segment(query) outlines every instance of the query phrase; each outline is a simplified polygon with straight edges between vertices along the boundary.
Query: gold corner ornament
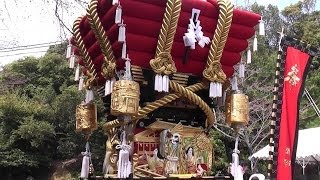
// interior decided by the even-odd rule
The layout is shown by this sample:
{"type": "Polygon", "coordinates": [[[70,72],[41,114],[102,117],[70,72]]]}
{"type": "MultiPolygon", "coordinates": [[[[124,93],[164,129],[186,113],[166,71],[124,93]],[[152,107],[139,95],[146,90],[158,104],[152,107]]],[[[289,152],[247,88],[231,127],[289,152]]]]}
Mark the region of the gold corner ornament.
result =
{"type": "Polygon", "coordinates": [[[221,67],[220,58],[221,60],[222,55],[228,36],[229,31],[231,26],[233,14],[233,7],[232,3],[228,0],[218,0],[219,10],[219,15],[217,25],[211,44],[207,61],[207,64],[205,69],[203,72],[203,76],[208,80],[212,82],[217,82],[222,83],[226,81],[226,76],[221,67]]]}
{"type": "Polygon", "coordinates": [[[138,115],[139,108],[140,94],[140,90],[139,83],[129,80],[119,80],[114,83],[113,90],[111,96],[111,114],[116,116],[119,115],[129,115],[131,116],[138,115]]]}
{"type": "Polygon", "coordinates": [[[288,81],[292,86],[296,86],[300,81],[300,78],[297,76],[299,71],[298,66],[296,63],[295,66],[294,64],[291,68],[291,71],[288,72],[286,78],[285,76],[284,81],[288,81]]]}
{"type": "Polygon", "coordinates": [[[97,108],[95,104],[90,103],[86,104],[82,103],[76,107],[76,130],[77,132],[81,132],[87,135],[91,134],[93,131],[97,129],[97,108]]]}
{"type": "Polygon", "coordinates": [[[248,96],[244,94],[238,93],[231,94],[229,91],[226,97],[225,111],[226,115],[226,123],[230,126],[235,127],[244,126],[248,124],[249,118],[249,101],[248,96]]]}

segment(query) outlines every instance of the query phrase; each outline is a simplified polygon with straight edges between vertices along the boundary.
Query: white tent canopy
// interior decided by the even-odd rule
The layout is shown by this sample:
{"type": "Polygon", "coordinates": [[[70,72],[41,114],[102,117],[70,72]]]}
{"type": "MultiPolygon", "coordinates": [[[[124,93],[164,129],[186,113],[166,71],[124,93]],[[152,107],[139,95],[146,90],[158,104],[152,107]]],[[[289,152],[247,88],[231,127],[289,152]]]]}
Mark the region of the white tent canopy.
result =
{"type": "MultiPolygon", "coordinates": [[[[320,127],[316,127],[318,128],[313,128],[301,130],[299,130],[298,137],[298,142],[296,156],[296,161],[303,166],[304,166],[309,163],[315,163],[319,162],[320,164],[320,127]]],[[[270,146],[268,145],[258,151],[248,158],[251,159],[253,158],[267,160],[269,157],[270,146]]]]}

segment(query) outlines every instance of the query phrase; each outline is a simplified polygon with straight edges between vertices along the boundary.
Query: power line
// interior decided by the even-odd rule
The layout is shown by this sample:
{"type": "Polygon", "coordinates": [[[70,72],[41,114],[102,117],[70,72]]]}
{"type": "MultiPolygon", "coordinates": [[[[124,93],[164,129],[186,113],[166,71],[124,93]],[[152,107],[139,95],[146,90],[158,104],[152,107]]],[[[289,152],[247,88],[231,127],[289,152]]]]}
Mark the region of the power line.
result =
{"type": "Polygon", "coordinates": [[[21,55],[30,54],[39,53],[48,52],[46,51],[37,51],[33,52],[28,52],[22,53],[12,54],[4,55],[0,56],[0,58],[3,57],[7,57],[21,55]]]}
{"type": "Polygon", "coordinates": [[[30,47],[37,46],[48,45],[48,46],[52,44],[62,43],[62,41],[57,41],[53,42],[49,42],[45,43],[34,44],[28,45],[18,46],[6,48],[0,48],[0,51],[5,50],[16,49],[30,47]]]}
{"type": "Polygon", "coordinates": [[[6,53],[10,52],[21,51],[33,49],[38,49],[48,47],[51,45],[58,45],[56,44],[49,44],[47,45],[37,46],[33,46],[29,47],[21,48],[9,50],[0,50],[0,53],[6,53]]]}

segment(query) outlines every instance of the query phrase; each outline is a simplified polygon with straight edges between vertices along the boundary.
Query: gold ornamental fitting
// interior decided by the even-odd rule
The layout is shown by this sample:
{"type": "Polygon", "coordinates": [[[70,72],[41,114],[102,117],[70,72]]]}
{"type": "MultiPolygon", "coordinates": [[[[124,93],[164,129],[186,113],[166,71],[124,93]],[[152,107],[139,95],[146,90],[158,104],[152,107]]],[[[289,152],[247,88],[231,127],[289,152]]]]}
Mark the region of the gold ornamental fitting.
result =
{"type": "Polygon", "coordinates": [[[116,116],[121,115],[129,115],[133,116],[134,115],[138,115],[139,106],[140,94],[140,88],[138,83],[134,81],[128,80],[119,80],[114,83],[113,90],[111,96],[111,114],[116,116]]]}
{"type": "Polygon", "coordinates": [[[76,130],[77,132],[81,132],[85,134],[89,134],[93,132],[93,131],[97,129],[97,108],[95,104],[89,103],[87,104],[81,104],[76,107],[76,130]]]}
{"type": "Polygon", "coordinates": [[[231,93],[230,91],[227,93],[225,107],[226,123],[230,126],[235,127],[247,125],[249,120],[249,100],[247,95],[239,93],[231,93]]]}

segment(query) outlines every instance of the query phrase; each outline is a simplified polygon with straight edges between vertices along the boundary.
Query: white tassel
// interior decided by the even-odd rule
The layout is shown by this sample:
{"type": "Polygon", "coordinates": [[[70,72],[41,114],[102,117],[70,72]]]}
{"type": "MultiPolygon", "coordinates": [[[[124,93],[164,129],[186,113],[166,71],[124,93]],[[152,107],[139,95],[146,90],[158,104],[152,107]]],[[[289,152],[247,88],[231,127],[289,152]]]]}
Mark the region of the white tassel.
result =
{"type": "Polygon", "coordinates": [[[119,0],[113,0],[112,3],[112,5],[116,5],[119,4],[119,0]]]}
{"type": "Polygon", "coordinates": [[[66,57],[68,60],[71,56],[72,52],[72,46],[70,43],[67,47],[66,56],[66,57]]]}
{"type": "Polygon", "coordinates": [[[125,79],[130,80],[132,80],[131,69],[131,63],[129,57],[127,56],[125,64],[125,79]]]}
{"type": "Polygon", "coordinates": [[[216,92],[215,94],[216,88],[216,83],[214,82],[210,82],[209,93],[209,97],[212,98],[216,97],[216,92]]]}
{"type": "Polygon", "coordinates": [[[86,146],[86,151],[81,153],[83,156],[82,166],[81,171],[80,178],[88,178],[89,172],[90,157],[91,155],[89,148],[89,144],[87,141],[86,146]]]}
{"type": "Polygon", "coordinates": [[[163,86],[162,91],[164,92],[168,92],[169,90],[169,77],[166,75],[164,75],[163,78],[163,83],[162,88],[163,86]]]}
{"type": "Polygon", "coordinates": [[[234,77],[231,79],[231,89],[237,91],[238,89],[238,82],[236,81],[238,81],[236,76],[232,76],[234,77]]]}
{"type": "Polygon", "coordinates": [[[247,54],[247,64],[250,64],[252,62],[251,59],[251,51],[252,50],[248,49],[247,54]]]}
{"type": "Polygon", "coordinates": [[[160,91],[159,88],[159,76],[161,75],[157,74],[156,73],[155,77],[154,90],[156,91],[160,91]]]}
{"type": "Polygon", "coordinates": [[[222,97],[223,88],[222,83],[218,83],[218,90],[219,94],[218,92],[218,97],[222,97]]]}
{"type": "Polygon", "coordinates": [[[111,81],[110,80],[106,80],[105,87],[105,91],[104,95],[106,96],[110,94],[111,92],[111,81]]]}
{"type": "Polygon", "coordinates": [[[123,42],[124,44],[126,37],[125,33],[126,35],[126,30],[125,26],[127,25],[123,24],[123,21],[120,25],[119,23],[119,31],[118,38],[118,42],[123,42]]]}
{"type": "Polygon", "coordinates": [[[90,159],[89,157],[85,155],[84,157],[83,155],[83,158],[81,172],[80,178],[88,178],[89,170],[90,159]]]}
{"type": "Polygon", "coordinates": [[[126,44],[124,41],[122,48],[122,59],[125,59],[127,56],[127,50],[126,52],[127,49],[126,44]]]}
{"type": "Polygon", "coordinates": [[[80,71],[80,65],[78,64],[75,72],[75,76],[74,80],[77,81],[79,81],[80,71]]]}
{"type": "Polygon", "coordinates": [[[111,80],[110,91],[111,94],[113,92],[113,88],[115,81],[116,83],[116,78],[114,76],[111,80]]]}
{"type": "Polygon", "coordinates": [[[81,91],[83,89],[84,83],[84,78],[85,77],[81,76],[79,82],[78,90],[81,91]]]}
{"type": "Polygon", "coordinates": [[[258,46],[257,36],[255,35],[253,43],[253,49],[254,53],[256,50],[257,52],[258,46]]]}
{"type": "Polygon", "coordinates": [[[170,82],[169,76],[166,76],[166,82],[167,80],[166,89],[166,90],[164,91],[169,92],[169,80],[170,82]]]}
{"type": "Polygon", "coordinates": [[[87,104],[94,100],[94,95],[92,90],[87,90],[86,93],[86,99],[85,100],[86,104],[87,104]]]}
{"type": "Polygon", "coordinates": [[[115,24],[117,24],[121,23],[122,19],[122,8],[120,4],[117,6],[117,7],[115,15],[115,24]]]}
{"type": "Polygon", "coordinates": [[[75,60],[76,56],[75,55],[71,55],[71,57],[69,61],[69,68],[73,69],[74,68],[75,60]]]}
{"type": "Polygon", "coordinates": [[[117,166],[118,164],[118,172],[117,177],[120,178],[128,178],[131,173],[132,167],[130,160],[130,154],[129,152],[131,148],[131,146],[127,145],[126,141],[126,137],[125,132],[123,132],[122,137],[121,145],[119,145],[115,148],[118,149],[120,149],[118,161],[117,166]]]}
{"type": "Polygon", "coordinates": [[[164,76],[160,75],[159,76],[158,82],[159,92],[162,92],[163,88],[163,77],[164,76]]]}
{"type": "Polygon", "coordinates": [[[262,19],[258,22],[260,22],[259,25],[259,35],[264,36],[265,36],[265,27],[264,22],[262,19]]]}
{"type": "Polygon", "coordinates": [[[244,78],[245,76],[245,66],[242,62],[239,66],[239,78],[244,78]]]}

